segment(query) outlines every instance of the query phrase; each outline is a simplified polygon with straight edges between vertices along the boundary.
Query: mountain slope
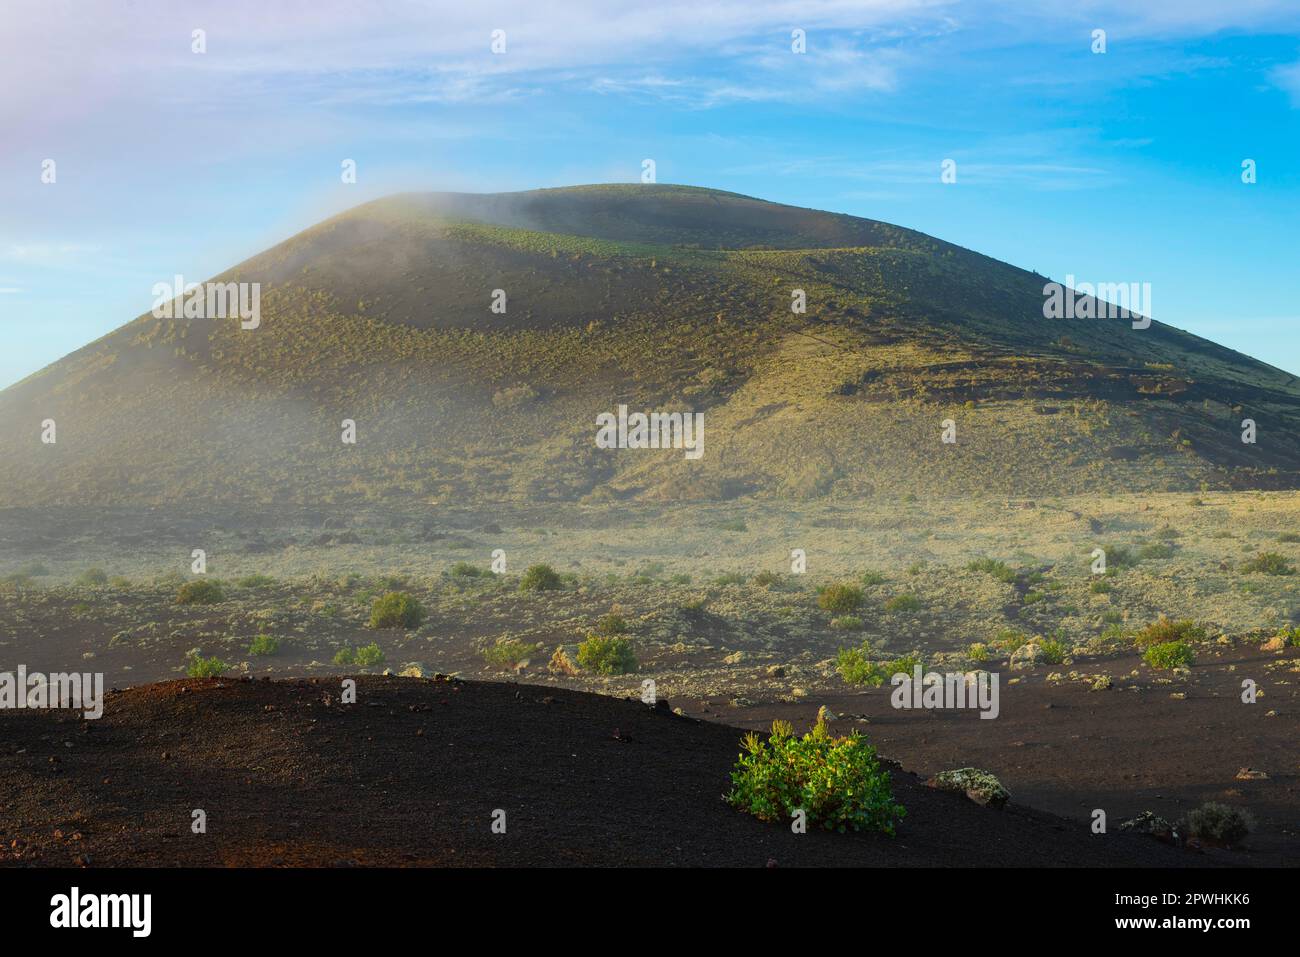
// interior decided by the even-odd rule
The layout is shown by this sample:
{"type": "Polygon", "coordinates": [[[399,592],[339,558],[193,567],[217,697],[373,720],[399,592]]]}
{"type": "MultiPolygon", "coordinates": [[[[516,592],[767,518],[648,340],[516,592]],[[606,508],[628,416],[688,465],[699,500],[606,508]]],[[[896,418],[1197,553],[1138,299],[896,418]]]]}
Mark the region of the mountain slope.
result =
{"type": "Polygon", "coordinates": [[[236,319],[157,319],[148,313],[0,394],[0,506],[70,503],[146,504],[191,501],[338,502],[369,499],[447,502],[701,500],[747,496],[1046,495],[1088,491],[1300,486],[1300,383],[1282,371],[1159,323],[1138,331],[1122,320],[1046,320],[1042,315],[1044,278],[909,230],[867,220],[783,206],[717,191],[671,186],[600,186],[494,195],[408,194],[370,203],[313,227],[216,278],[261,284],[261,325],[243,330],[236,319]],[[595,447],[596,417],[623,402],[633,411],[705,412],[705,454],[691,462],[678,450],[608,450],[595,447]],[[1239,441],[1246,416],[1258,422],[1258,444],[1239,441]],[[340,441],[342,420],[356,421],[357,444],[340,441]],[[46,418],[57,422],[57,444],[39,441],[46,418]],[[796,288],[807,294],[807,314],[790,310],[796,288]],[[939,442],[946,418],[956,426],[956,444],[939,442]],[[491,311],[495,289],[505,293],[505,314],[491,311]]]}

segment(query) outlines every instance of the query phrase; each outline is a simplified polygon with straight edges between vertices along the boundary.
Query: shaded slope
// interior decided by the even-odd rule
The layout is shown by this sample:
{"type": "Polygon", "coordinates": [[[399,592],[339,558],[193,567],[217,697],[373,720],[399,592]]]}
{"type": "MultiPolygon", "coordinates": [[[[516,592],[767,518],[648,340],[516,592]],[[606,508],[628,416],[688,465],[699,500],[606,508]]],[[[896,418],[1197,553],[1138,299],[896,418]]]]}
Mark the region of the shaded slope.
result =
{"type": "Polygon", "coordinates": [[[1041,277],[905,229],[697,188],[609,186],[487,196],[439,194],[381,199],[323,223],[234,268],[220,279],[262,283],[262,327],[244,332],[234,320],[138,319],[0,394],[0,505],[214,501],[518,501],[954,494],[1036,495],[1133,488],[1294,487],[1300,480],[1300,386],[1279,370],[1158,323],[1143,331],[1117,320],[1043,320],[1041,277]],[[594,448],[595,416],[621,402],[634,408],[705,411],[707,452],[700,462],[686,462],[679,452],[606,453],[594,448]],[[959,427],[957,445],[939,445],[941,422],[951,417],[959,427]],[[1238,440],[1244,416],[1260,424],[1257,446],[1238,440]],[[40,422],[58,422],[58,445],[40,445],[40,422]],[[340,422],[357,421],[359,445],[341,445],[340,422]],[[793,289],[807,293],[808,314],[790,312],[793,289]],[[504,315],[489,309],[498,288],[508,297],[504,315]]]}
{"type": "Polygon", "coordinates": [[[7,747],[1,752],[0,801],[6,809],[5,864],[105,866],[454,865],[537,866],[783,866],[1198,866],[1206,859],[1139,836],[1091,836],[1086,825],[1011,805],[1000,813],[927,788],[907,772],[893,771],[895,796],[909,811],[895,838],[819,831],[798,835],[732,810],[722,802],[742,732],[653,710],[637,702],[537,686],[370,677],[359,679],[357,705],[339,705],[337,680],[282,682],[176,681],[109,695],[102,720],[90,723],[49,711],[0,714],[7,747]],[[193,835],[189,827],[195,807],[207,812],[207,834],[193,835]],[[506,834],[490,832],[495,809],[506,811],[506,834]]]}

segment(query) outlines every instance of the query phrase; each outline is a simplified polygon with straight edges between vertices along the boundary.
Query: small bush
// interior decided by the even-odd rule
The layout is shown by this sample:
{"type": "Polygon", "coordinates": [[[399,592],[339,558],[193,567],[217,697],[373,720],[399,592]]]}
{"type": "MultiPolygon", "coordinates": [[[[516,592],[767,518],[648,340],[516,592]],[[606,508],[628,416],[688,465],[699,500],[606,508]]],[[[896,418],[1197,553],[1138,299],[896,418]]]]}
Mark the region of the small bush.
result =
{"type": "Polygon", "coordinates": [[[252,589],[260,589],[269,587],[275,584],[275,580],[272,578],[263,574],[251,574],[253,575],[244,576],[236,580],[235,583],[238,587],[252,589]]]}
{"type": "Polygon", "coordinates": [[[1046,664],[1061,664],[1068,656],[1071,650],[1069,645],[1059,639],[1045,639],[1039,642],[1039,656],[1046,664]]]}
{"type": "Polygon", "coordinates": [[[367,645],[357,648],[355,654],[355,664],[362,667],[375,667],[384,663],[385,659],[384,653],[377,643],[373,642],[367,645]]]}
{"type": "Polygon", "coordinates": [[[966,650],[966,657],[970,660],[976,662],[986,662],[990,657],[988,645],[982,642],[976,642],[969,645],[966,650]]]}
{"type": "Polygon", "coordinates": [[[1134,636],[1134,643],[1141,649],[1157,644],[1176,642],[1191,642],[1203,640],[1205,636],[1204,630],[1198,626],[1191,620],[1172,621],[1162,615],[1159,619],[1139,630],[1134,636]]]}
{"type": "Polygon", "coordinates": [[[1014,582],[1016,575],[1015,571],[1004,562],[988,558],[982,558],[967,564],[967,570],[987,573],[999,581],[1006,583],[1014,582]]]}
{"type": "Polygon", "coordinates": [[[534,564],[527,569],[521,579],[519,587],[520,592],[551,590],[558,590],[562,588],[562,581],[558,573],[549,564],[534,564]]]}
{"type": "Polygon", "coordinates": [[[1095,594],[1109,594],[1112,590],[1112,585],[1103,578],[1097,577],[1090,584],[1090,591],[1095,594]]]}
{"type": "Polygon", "coordinates": [[[486,647],[482,653],[485,660],[490,664],[503,669],[515,669],[522,663],[531,659],[541,653],[544,646],[540,643],[531,643],[518,639],[503,636],[493,644],[486,647]]]}
{"type": "Polygon", "coordinates": [[[1145,544],[1139,550],[1138,557],[1142,560],[1163,560],[1172,557],[1174,553],[1174,546],[1164,541],[1145,544]]]}
{"type": "Polygon", "coordinates": [[[1240,567],[1242,572],[1249,573],[1260,573],[1279,576],[1288,576],[1294,574],[1295,570],[1286,557],[1278,553],[1264,552],[1242,563],[1240,567]]]}
{"type": "Polygon", "coordinates": [[[864,624],[862,619],[855,616],[847,615],[833,618],[829,624],[832,629],[841,630],[861,630],[864,624]]]}
{"type": "Polygon", "coordinates": [[[1150,666],[1157,669],[1167,670],[1179,667],[1190,667],[1194,662],[1194,655],[1190,646],[1181,641],[1173,641],[1151,645],[1147,648],[1142,659],[1150,666]]]}
{"type": "Polygon", "coordinates": [[[781,581],[781,576],[777,573],[768,570],[764,570],[756,574],[753,579],[754,584],[761,587],[770,587],[777,584],[781,581]]]}
{"type": "Polygon", "coordinates": [[[177,593],[176,604],[212,604],[222,602],[225,597],[222,589],[218,582],[207,579],[196,579],[181,585],[177,593]]]}
{"type": "Polygon", "coordinates": [[[577,658],[578,665],[586,670],[605,675],[627,674],[636,670],[637,663],[629,641],[619,637],[606,637],[593,634],[579,644],[577,658]]]}
{"type": "Polygon", "coordinates": [[[597,635],[608,637],[624,634],[629,630],[626,620],[620,615],[615,613],[609,613],[597,620],[594,631],[597,635]]]}
{"type": "Polygon", "coordinates": [[[862,573],[859,580],[863,586],[870,587],[876,586],[884,583],[886,579],[884,575],[875,571],[869,570],[862,573]]]}
{"type": "Polygon", "coordinates": [[[1230,845],[1238,843],[1249,834],[1253,826],[1253,819],[1245,810],[1231,807],[1217,802],[1207,802],[1187,814],[1186,827],[1188,835],[1219,844],[1230,845]]]}
{"type": "Polygon", "coordinates": [[[452,565],[449,570],[449,575],[453,577],[460,577],[473,578],[480,577],[491,574],[490,570],[483,569],[471,563],[462,561],[452,565]]]}
{"type": "MultiPolygon", "coordinates": [[[[97,567],[85,570],[78,578],[78,583],[83,585],[96,586],[107,584],[108,580],[108,576],[104,570],[97,567]]],[[[30,570],[27,574],[31,574],[30,570]]]]}
{"type": "Polygon", "coordinates": [[[1278,535],[1278,541],[1281,543],[1300,543],[1300,533],[1290,532],[1286,532],[1278,535]]]}
{"type": "Polygon", "coordinates": [[[188,659],[186,672],[190,678],[201,678],[218,677],[228,670],[232,666],[216,657],[204,658],[196,652],[188,659]]]}
{"type": "Polygon", "coordinates": [[[874,662],[870,660],[865,647],[840,649],[838,653],[836,666],[842,678],[849,684],[879,687],[892,679],[893,675],[900,673],[911,675],[919,661],[914,655],[908,655],[888,662],[874,662]]]}
{"type": "Polygon", "coordinates": [[[369,624],[372,629],[395,628],[416,629],[425,619],[427,613],[419,601],[408,593],[392,591],[375,600],[372,606],[369,624]]]}
{"type": "Polygon", "coordinates": [[[853,612],[860,607],[863,601],[863,593],[860,588],[846,583],[839,583],[826,586],[819,590],[817,602],[821,609],[838,614],[845,614],[853,612]]]}
{"type": "Polygon", "coordinates": [[[258,636],[253,640],[248,649],[248,654],[255,656],[266,656],[275,655],[279,649],[279,640],[272,636],[263,634],[258,636]]]}
{"type": "Polygon", "coordinates": [[[905,809],[893,801],[889,773],[879,765],[874,748],[857,732],[841,738],[833,738],[822,720],[805,736],[796,738],[789,723],[774,721],[771,736],[765,740],[751,732],[743,740],[743,750],[731,774],[732,788],[725,798],[731,806],[769,822],[789,822],[796,810],[803,810],[809,822],[829,830],[871,830],[893,835],[896,823],[905,816],[905,809]]]}
{"type": "Polygon", "coordinates": [[[895,596],[887,601],[884,607],[886,612],[912,612],[918,610],[921,606],[921,602],[916,596],[908,594],[904,594],[895,596]]]}
{"type": "Polygon", "coordinates": [[[337,666],[350,666],[356,664],[356,651],[350,646],[345,646],[337,651],[333,657],[333,663],[337,666]]]}
{"type": "Polygon", "coordinates": [[[1138,562],[1129,548],[1121,546],[1108,545],[1104,547],[1106,566],[1108,570],[1135,566],[1138,562]]]}

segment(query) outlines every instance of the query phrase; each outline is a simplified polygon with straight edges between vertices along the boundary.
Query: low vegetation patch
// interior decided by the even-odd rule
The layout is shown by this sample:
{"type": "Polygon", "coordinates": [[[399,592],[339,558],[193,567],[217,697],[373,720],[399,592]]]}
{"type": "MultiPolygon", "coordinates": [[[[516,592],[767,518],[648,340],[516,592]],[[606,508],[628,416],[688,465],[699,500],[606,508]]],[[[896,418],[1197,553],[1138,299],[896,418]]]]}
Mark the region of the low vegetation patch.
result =
{"type": "Polygon", "coordinates": [[[629,630],[626,620],[620,615],[615,613],[609,613],[597,620],[594,630],[595,634],[602,636],[609,637],[624,634],[629,630]]]}
{"type": "Polygon", "coordinates": [[[522,592],[552,590],[559,590],[564,586],[558,573],[549,564],[539,563],[531,566],[526,570],[520,581],[519,590],[522,592]]]}
{"type": "Polygon", "coordinates": [[[513,670],[542,652],[543,647],[542,643],[532,643],[506,636],[486,647],[482,653],[485,660],[495,667],[513,670]]]}
{"type": "Polygon", "coordinates": [[[1144,653],[1143,659],[1148,665],[1156,669],[1165,670],[1181,667],[1190,667],[1194,662],[1194,653],[1189,645],[1181,641],[1172,641],[1149,645],[1144,653]]]}
{"type": "Polygon", "coordinates": [[[869,655],[869,650],[864,646],[860,648],[845,648],[838,651],[836,667],[842,678],[849,684],[878,687],[892,679],[893,675],[900,673],[911,675],[919,660],[915,655],[909,655],[888,661],[872,661],[869,655]]]}
{"type": "Polygon", "coordinates": [[[790,822],[798,810],[804,812],[808,823],[838,832],[866,830],[894,835],[896,823],[905,816],[905,809],[893,800],[890,778],[877,759],[875,749],[856,731],[846,737],[833,738],[823,720],[802,737],[796,737],[790,724],[776,720],[766,741],[752,731],[743,738],[742,752],[731,774],[732,788],[725,798],[731,806],[769,822],[790,822]]]}
{"type": "Polygon", "coordinates": [[[1175,642],[1193,642],[1205,640],[1205,631],[1191,620],[1172,621],[1163,616],[1141,629],[1134,635],[1133,639],[1138,648],[1146,648],[1153,645],[1175,642]]]}
{"type": "Polygon", "coordinates": [[[198,579],[184,583],[177,591],[176,604],[214,604],[223,601],[225,597],[223,590],[218,582],[208,579],[198,579]]]}
{"type": "Polygon", "coordinates": [[[338,650],[333,659],[335,665],[344,666],[375,667],[384,663],[385,657],[384,653],[377,643],[372,643],[355,649],[350,646],[346,646],[338,650]]]}
{"type": "Polygon", "coordinates": [[[1006,583],[1014,582],[1016,575],[1015,571],[1004,562],[988,558],[982,558],[968,564],[967,569],[971,571],[987,573],[999,581],[1006,583]]]}
{"type": "Polygon", "coordinates": [[[266,656],[275,655],[279,649],[279,640],[272,636],[263,634],[256,637],[251,643],[248,649],[248,654],[255,656],[266,656]]]}
{"type": "Polygon", "coordinates": [[[1251,573],[1259,573],[1278,576],[1287,576],[1295,574],[1295,570],[1288,559],[1279,553],[1269,552],[1264,552],[1242,563],[1240,567],[1242,572],[1251,573]]]}
{"type": "Polygon", "coordinates": [[[837,583],[822,587],[818,592],[817,604],[824,610],[837,614],[846,614],[857,610],[863,602],[863,593],[860,587],[845,583],[837,583]]]}
{"type": "Polygon", "coordinates": [[[1252,818],[1247,811],[1215,802],[1208,802],[1187,813],[1186,830],[1190,836],[1216,844],[1231,845],[1238,843],[1250,833],[1254,823],[1252,818]]]}
{"type": "Polygon", "coordinates": [[[637,662],[628,639],[616,637],[609,637],[593,634],[578,645],[577,664],[585,670],[604,675],[614,675],[631,673],[637,669],[637,662]]]}
{"type": "Polygon", "coordinates": [[[230,669],[230,665],[216,656],[205,658],[197,653],[193,653],[187,662],[186,674],[192,678],[201,678],[218,677],[230,669]]]}
{"type": "Polygon", "coordinates": [[[375,600],[372,606],[369,624],[372,629],[395,628],[416,629],[425,619],[427,613],[419,601],[408,593],[392,591],[375,600]]]}
{"type": "Polygon", "coordinates": [[[907,594],[901,594],[891,598],[886,602],[884,607],[886,612],[894,613],[905,612],[912,612],[918,610],[921,606],[921,602],[915,595],[907,594]]]}

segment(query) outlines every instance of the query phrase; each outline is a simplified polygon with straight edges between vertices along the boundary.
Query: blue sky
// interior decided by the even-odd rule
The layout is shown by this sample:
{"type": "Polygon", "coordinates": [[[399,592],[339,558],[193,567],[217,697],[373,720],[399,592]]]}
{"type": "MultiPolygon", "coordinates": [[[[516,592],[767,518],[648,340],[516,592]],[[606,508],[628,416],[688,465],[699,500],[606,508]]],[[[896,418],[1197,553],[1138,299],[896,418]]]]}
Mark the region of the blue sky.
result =
{"type": "Polygon", "coordinates": [[[339,210],[387,193],[412,189],[491,191],[639,179],[642,159],[654,158],[659,181],[707,186],[899,223],[1063,280],[1152,283],[1153,316],[1300,374],[1300,6],[1272,0],[1130,4],[1099,2],[994,3],[905,0],[838,2],[592,2],[448,4],[401,2],[61,2],[6,0],[0,39],[0,387],[11,384],[150,308],[152,286],[179,273],[200,281],[339,210]],[[344,158],[358,162],[357,184],[339,181],[344,158]],[[944,159],[956,160],[957,183],[939,181],[944,159]],[[795,28],[807,31],[807,53],[790,51],[795,28]],[[1258,182],[1241,182],[1244,159],[1256,160],[1258,182]],[[44,159],[56,160],[56,183],[40,182],[44,159]],[[491,53],[490,35],[505,30],[506,53],[491,53]],[[206,31],[206,53],[191,52],[194,29],[206,31]],[[1094,29],[1106,30],[1106,53],[1092,53],[1094,29]]]}

